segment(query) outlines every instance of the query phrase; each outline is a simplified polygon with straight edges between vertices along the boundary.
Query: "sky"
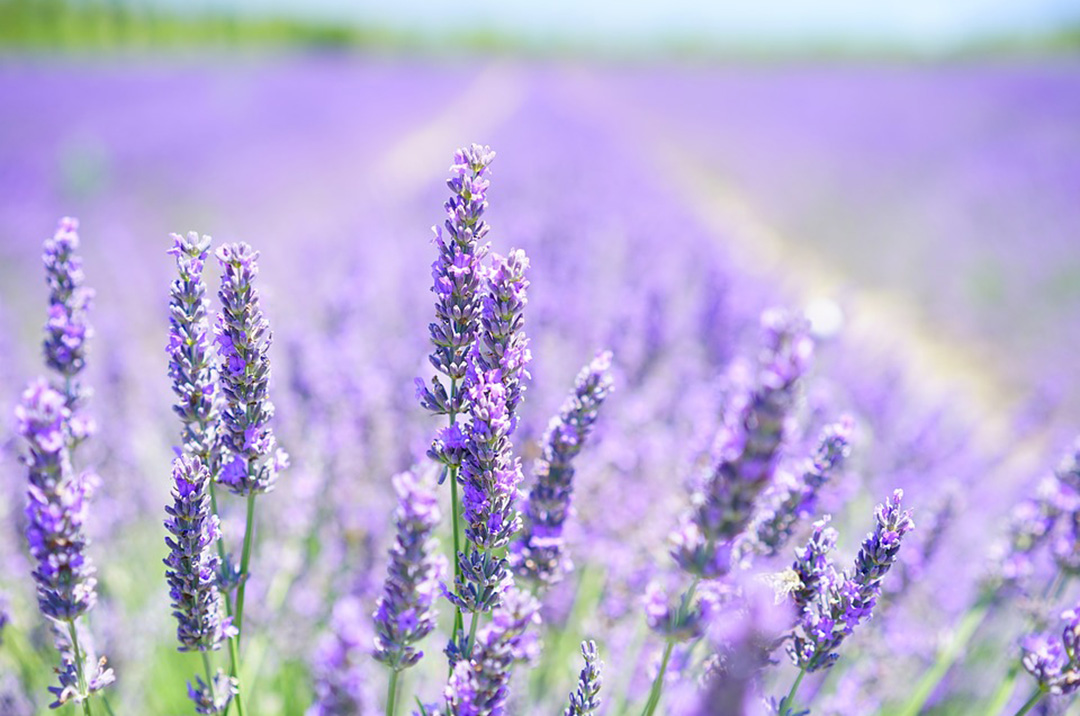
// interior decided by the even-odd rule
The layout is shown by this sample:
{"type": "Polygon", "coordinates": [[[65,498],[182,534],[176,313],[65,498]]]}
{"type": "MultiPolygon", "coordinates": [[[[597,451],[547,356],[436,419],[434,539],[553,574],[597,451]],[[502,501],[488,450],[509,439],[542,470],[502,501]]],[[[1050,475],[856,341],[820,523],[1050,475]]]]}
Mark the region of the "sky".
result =
{"type": "Polygon", "coordinates": [[[384,27],[413,30],[434,35],[475,29],[500,32],[536,41],[554,38],[603,44],[640,44],[662,37],[695,37],[739,44],[838,41],[853,43],[890,42],[929,48],[1007,34],[1028,34],[1080,21],[1080,0],[590,0],[252,0],[156,0],[177,6],[236,7],[255,13],[282,13],[336,20],[373,22],[384,27]]]}

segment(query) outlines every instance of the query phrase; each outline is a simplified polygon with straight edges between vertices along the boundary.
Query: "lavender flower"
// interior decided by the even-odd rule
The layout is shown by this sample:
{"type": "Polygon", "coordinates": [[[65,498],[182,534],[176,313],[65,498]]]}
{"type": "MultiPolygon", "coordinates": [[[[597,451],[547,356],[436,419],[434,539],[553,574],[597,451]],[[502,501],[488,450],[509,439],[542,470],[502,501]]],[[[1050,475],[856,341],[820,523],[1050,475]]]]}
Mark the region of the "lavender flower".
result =
{"type": "Polygon", "coordinates": [[[373,712],[373,700],[370,693],[371,681],[368,667],[370,663],[368,649],[371,643],[371,637],[360,600],[352,595],[338,601],[334,606],[330,621],[330,632],[320,644],[314,656],[313,670],[315,677],[315,699],[306,716],[361,716],[373,712]]]}
{"type": "Polygon", "coordinates": [[[448,595],[455,604],[468,611],[488,611],[496,604],[499,592],[509,578],[507,559],[491,556],[492,552],[506,546],[513,535],[520,527],[520,517],[515,507],[521,475],[520,462],[511,456],[512,450],[508,436],[511,427],[505,389],[496,371],[480,372],[469,382],[469,409],[471,416],[458,480],[465,487],[462,501],[466,537],[475,549],[458,555],[459,575],[455,595],[448,595]]]}
{"type": "Polygon", "coordinates": [[[93,335],[93,330],[86,317],[94,295],[93,290],[82,285],[84,278],[81,258],[75,253],[79,247],[78,220],[71,218],[62,218],[54,237],[45,241],[43,257],[47,283],[50,290],[48,319],[45,328],[44,352],[47,365],[63,377],[63,390],[68,408],[75,414],[78,405],[87,394],[77,378],[85,366],[87,342],[93,335]]]}
{"type": "Polygon", "coordinates": [[[177,636],[180,651],[209,651],[218,649],[223,641],[235,633],[231,620],[223,616],[220,595],[217,586],[217,577],[220,560],[212,549],[220,534],[218,519],[211,511],[209,493],[210,473],[197,457],[182,456],[173,462],[173,504],[165,508],[169,516],[164,525],[171,535],[164,538],[171,554],[163,561],[169,568],[166,572],[174,614],[178,621],[177,636]]]}
{"type": "Polygon", "coordinates": [[[1046,635],[1035,635],[1027,638],[1023,645],[1022,665],[1037,681],[1040,691],[1060,695],[1072,694],[1080,688],[1080,610],[1075,609],[1064,612],[1061,617],[1066,623],[1060,640],[1051,638],[1046,635]]]}
{"type": "Polygon", "coordinates": [[[799,478],[786,474],[779,477],[775,489],[767,493],[765,502],[756,512],[743,537],[736,545],[736,559],[747,560],[754,554],[770,557],[776,555],[791,537],[798,520],[811,515],[816,508],[818,493],[831,476],[842,468],[843,462],[850,450],[849,444],[853,423],[849,418],[825,428],[814,457],[809,459],[799,478]]]}
{"type": "Polygon", "coordinates": [[[838,537],[836,530],[828,526],[832,516],[827,515],[814,524],[812,534],[804,548],[796,552],[796,557],[791,569],[791,575],[797,582],[790,592],[794,603],[800,614],[809,609],[832,578],[834,570],[829,554],[835,548],[838,537]]]}
{"type": "Polygon", "coordinates": [[[719,459],[705,484],[692,497],[692,508],[672,538],[674,559],[687,572],[705,578],[715,578],[727,573],[731,566],[732,544],[750,522],[756,500],[772,479],[785,437],[786,427],[795,402],[797,382],[807,370],[813,347],[805,320],[777,311],[768,311],[762,316],[763,342],[754,382],[745,395],[734,399],[726,414],[718,442],[719,459]]]}
{"type": "Polygon", "coordinates": [[[236,680],[230,677],[222,670],[218,669],[211,682],[206,682],[199,676],[195,676],[195,683],[188,682],[188,696],[195,706],[196,714],[216,714],[225,712],[233,697],[237,692],[236,680]]]}
{"type": "Polygon", "coordinates": [[[96,601],[94,569],[85,552],[87,541],[84,531],[88,500],[97,478],[87,472],[74,477],[67,444],[70,414],[64,396],[39,379],[28,387],[16,412],[19,434],[27,441],[29,450],[25,460],[29,473],[26,513],[27,521],[26,533],[32,555],[39,564],[33,575],[37,583],[39,607],[46,616],[59,621],[72,622],[93,607],[96,601]]]}
{"type": "MultiPolygon", "coordinates": [[[[830,668],[839,657],[837,650],[842,642],[862,622],[870,618],[880,592],[882,580],[895,561],[904,535],[915,527],[909,511],[901,511],[902,490],[896,490],[890,498],[876,509],[877,528],[864,541],[851,572],[838,575],[833,571],[823,575],[818,574],[815,564],[807,572],[820,580],[815,599],[804,607],[788,650],[794,664],[809,672],[830,668]]],[[[796,594],[796,604],[805,597],[801,594],[796,594]]],[[[801,570],[797,560],[796,571],[801,570]]]]}
{"type": "Polygon", "coordinates": [[[269,424],[275,409],[268,397],[270,370],[268,351],[272,338],[268,323],[262,313],[257,289],[253,285],[258,272],[257,265],[258,253],[244,242],[221,246],[216,253],[223,272],[219,296],[222,308],[215,334],[222,360],[221,383],[225,404],[222,412],[220,442],[224,451],[219,481],[229,486],[234,493],[241,496],[266,492],[272,489],[278,472],[287,466],[287,454],[278,448],[274,434],[269,424]]]}
{"type": "MultiPolygon", "coordinates": [[[[467,357],[476,341],[482,299],[479,292],[484,273],[481,262],[488,250],[486,244],[481,244],[489,229],[482,217],[487,207],[486,194],[489,185],[488,168],[496,155],[489,148],[475,145],[456,151],[448,185],[453,193],[445,205],[447,216],[443,227],[433,227],[439,256],[432,266],[433,292],[436,296],[436,321],[428,327],[435,350],[430,357],[431,364],[454,384],[460,385],[465,379],[468,364],[467,357]]],[[[432,378],[430,390],[418,377],[417,393],[422,405],[435,414],[457,414],[464,409],[465,396],[462,391],[454,390],[449,394],[437,378],[432,378]]]]}
{"type": "Polygon", "coordinates": [[[492,621],[478,632],[475,646],[469,658],[460,660],[453,669],[445,691],[447,714],[454,716],[499,716],[506,712],[506,704],[509,694],[509,683],[513,665],[518,662],[527,661],[534,657],[536,646],[534,637],[526,633],[530,626],[539,623],[538,604],[534,598],[512,588],[504,594],[501,605],[492,612],[492,621]]]}
{"type": "Polygon", "coordinates": [[[524,308],[527,302],[526,293],[529,283],[524,275],[530,263],[523,250],[512,250],[507,257],[492,255],[492,267],[488,273],[486,294],[482,297],[481,324],[482,328],[472,358],[476,370],[486,372],[497,371],[505,390],[511,433],[515,430],[517,421],[516,410],[522,399],[525,388],[522,381],[530,377],[527,368],[531,355],[523,329],[524,321],[524,308]]]}
{"type": "Polygon", "coordinates": [[[216,382],[209,347],[209,306],[202,274],[211,239],[191,232],[185,238],[173,233],[174,247],[167,252],[175,257],[178,273],[170,289],[169,374],[177,401],[173,408],[184,424],[182,439],[185,453],[197,456],[212,473],[215,469],[214,451],[217,416],[215,397],[216,382]]]}
{"type": "MultiPolygon", "coordinates": [[[[92,669],[87,667],[83,677],[86,681],[85,691],[81,690],[78,662],[68,658],[64,659],[62,668],[57,669],[59,686],[49,686],[48,691],[54,695],[54,701],[48,706],[52,709],[59,708],[68,703],[80,704],[87,700],[91,694],[98,692],[115,682],[115,675],[112,669],[106,667],[107,660],[103,657],[94,663],[92,669]]],[[[88,667],[91,660],[86,659],[88,667]]]]}
{"type": "Polygon", "coordinates": [[[3,633],[10,620],[10,606],[7,598],[4,593],[0,592],[0,646],[3,646],[3,633]]]}
{"type": "Polygon", "coordinates": [[[432,533],[441,519],[435,495],[409,471],[393,477],[393,484],[400,500],[396,514],[397,538],[390,552],[390,559],[384,591],[378,602],[374,616],[376,629],[374,657],[397,672],[414,665],[424,655],[413,646],[434,630],[436,615],[434,603],[439,593],[438,587],[446,568],[445,559],[435,553],[438,544],[432,533]]]}
{"type": "Polygon", "coordinates": [[[578,373],[573,392],[563,404],[558,415],[549,424],[544,440],[543,452],[534,469],[535,482],[524,505],[524,528],[511,549],[511,564],[516,574],[537,584],[552,585],[571,567],[564,553],[563,528],[571,509],[574,469],[573,460],[583,448],[597,418],[600,407],[612,388],[613,382],[610,371],[611,353],[606,351],[599,354],[578,373]]]}
{"type": "Polygon", "coordinates": [[[599,693],[602,686],[602,674],[603,664],[600,660],[595,642],[590,639],[581,643],[581,651],[585,664],[579,675],[578,687],[569,697],[570,704],[564,711],[563,716],[591,716],[597,712],[601,704],[599,693]]]}

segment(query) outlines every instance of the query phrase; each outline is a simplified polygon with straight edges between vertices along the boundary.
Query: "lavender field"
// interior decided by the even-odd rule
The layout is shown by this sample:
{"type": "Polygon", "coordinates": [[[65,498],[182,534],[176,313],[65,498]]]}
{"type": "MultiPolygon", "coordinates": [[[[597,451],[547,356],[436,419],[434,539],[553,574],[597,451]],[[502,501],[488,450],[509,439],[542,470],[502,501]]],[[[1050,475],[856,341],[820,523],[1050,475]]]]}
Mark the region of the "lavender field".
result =
{"type": "Polygon", "coordinates": [[[1080,677],[1080,405],[1080,65],[1066,60],[872,64],[664,66],[368,59],[345,56],[151,60],[3,60],[0,77],[0,715],[61,714],[671,714],[1070,714],[1080,677]]]}

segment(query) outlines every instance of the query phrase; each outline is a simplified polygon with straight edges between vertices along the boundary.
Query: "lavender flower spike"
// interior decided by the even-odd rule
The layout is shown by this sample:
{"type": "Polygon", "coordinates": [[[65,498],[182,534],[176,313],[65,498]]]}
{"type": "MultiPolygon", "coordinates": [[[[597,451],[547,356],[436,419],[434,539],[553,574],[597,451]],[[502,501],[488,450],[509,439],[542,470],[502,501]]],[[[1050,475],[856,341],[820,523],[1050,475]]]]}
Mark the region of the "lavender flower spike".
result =
{"type": "Polygon", "coordinates": [[[393,484],[400,500],[396,514],[397,538],[390,552],[390,559],[384,591],[378,602],[374,615],[376,631],[374,657],[397,672],[414,665],[424,654],[413,646],[434,630],[436,617],[434,604],[439,594],[439,585],[446,569],[445,558],[435,553],[437,542],[432,533],[441,519],[436,496],[409,471],[393,477],[393,484]]]}
{"type": "Polygon", "coordinates": [[[44,352],[47,365],[58,372],[64,379],[64,392],[68,408],[74,411],[85,393],[76,378],[85,366],[86,342],[94,333],[86,318],[95,291],[82,285],[84,278],[81,258],[75,253],[79,246],[78,223],[76,219],[64,217],[60,222],[55,235],[44,243],[43,261],[49,290],[49,315],[45,328],[44,352]]]}
{"type": "Polygon", "coordinates": [[[217,586],[219,560],[212,547],[220,535],[218,519],[210,509],[209,487],[211,478],[208,470],[197,457],[181,456],[173,462],[173,504],[165,508],[169,516],[164,525],[170,534],[165,540],[171,552],[164,562],[169,568],[166,573],[174,615],[178,620],[177,635],[181,651],[216,651],[225,639],[235,633],[230,620],[223,615],[220,595],[217,586]]]}
{"type": "Polygon", "coordinates": [[[602,680],[601,675],[603,664],[600,660],[595,642],[589,640],[582,643],[581,649],[585,664],[579,675],[578,689],[569,695],[570,704],[564,711],[563,716],[592,716],[599,710],[601,703],[599,693],[602,686],[602,680]]]}
{"type": "Polygon", "coordinates": [[[812,514],[816,507],[819,490],[841,467],[850,450],[850,438],[854,423],[848,417],[838,422],[825,428],[814,456],[808,460],[799,477],[786,474],[778,476],[775,489],[766,494],[763,506],[759,508],[744,535],[736,545],[736,559],[747,560],[754,554],[770,557],[776,555],[791,537],[798,520],[812,514]]]}
{"type": "Polygon", "coordinates": [[[44,615],[58,621],[72,622],[93,607],[96,601],[94,569],[85,552],[87,541],[84,531],[88,499],[96,478],[89,474],[73,475],[67,441],[71,414],[63,395],[49,387],[43,379],[29,385],[16,409],[17,430],[30,446],[24,461],[30,471],[26,510],[27,524],[26,532],[31,554],[39,563],[33,574],[38,586],[39,606],[44,615]]]}
{"type": "MultiPolygon", "coordinates": [[[[65,622],[72,639],[77,631],[76,620],[94,606],[97,597],[95,571],[85,552],[88,542],[84,531],[89,497],[98,480],[92,473],[73,474],[70,458],[71,413],[64,396],[39,379],[27,388],[16,411],[18,431],[30,447],[25,459],[29,474],[26,513],[27,523],[26,532],[31,555],[39,563],[33,574],[37,587],[39,609],[57,625],[65,622]]],[[[86,652],[78,649],[76,641],[61,648],[62,664],[58,672],[61,686],[48,689],[56,696],[53,708],[69,701],[84,702],[94,692],[114,681],[113,670],[105,668],[104,658],[93,666],[86,652]]]]}
{"type": "MultiPolygon", "coordinates": [[[[879,505],[875,513],[877,524],[876,529],[864,541],[851,572],[838,575],[832,571],[822,576],[815,600],[803,609],[788,649],[789,654],[796,665],[808,672],[830,668],[839,657],[837,650],[842,642],[862,622],[870,618],[880,592],[883,578],[895,562],[904,535],[915,527],[909,511],[901,511],[902,490],[896,490],[886,503],[879,505]]],[[[796,594],[796,602],[803,596],[796,594]]]]}
{"type": "Polygon", "coordinates": [[[571,565],[564,552],[563,527],[571,508],[574,470],[573,460],[582,449],[597,419],[600,407],[612,389],[613,381],[610,370],[612,355],[608,350],[600,353],[581,370],[576,378],[574,391],[563,404],[558,415],[549,422],[542,455],[537,461],[534,471],[536,481],[524,505],[524,528],[511,548],[511,565],[517,575],[538,584],[549,585],[558,581],[571,565]]]}
{"type": "Polygon", "coordinates": [[[712,473],[698,492],[692,496],[692,507],[673,536],[673,558],[687,572],[706,579],[721,577],[730,570],[733,542],[747,527],[752,517],[757,498],[771,481],[779,458],[791,412],[795,404],[797,383],[807,370],[813,349],[805,320],[774,310],[762,315],[763,343],[754,380],[746,395],[728,407],[718,441],[718,458],[712,473]]]}
{"type": "Polygon", "coordinates": [[[177,401],[173,408],[183,422],[183,452],[198,457],[213,474],[215,468],[214,452],[215,440],[214,428],[217,422],[217,407],[215,401],[216,383],[210,349],[209,304],[202,275],[210,244],[210,237],[191,232],[185,237],[173,233],[174,246],[167,252],[175,257],[178,273],[170,288],[169,375],[177,401]]]}
{"type": "Polygon", "coordinates": [[[539,623],[538,604],[530,595],[511,589],[504,594],[502,604],[492,612],[492,621],[478,632],[473,654],[459,661],[454,668],[445,691],[447,716],[500,716],[505,713],[513,664],[530,660],[535,654],[535,639],[525,633],[531,625],[539,623]]]}
{"type": "Polygon", "coordinates": [[[512,250],[507,257],[492,255],[492,269],[488,273],[486,294],[482,299],[481,323],[482,327],[473,360],[476,370],[497,371],[505,389],[508,413],[510,417],[510,434],[516,429],[516,410],[523,397],[524,389],[523,380],[529,378],[527,366],[531,359],[527,338],[524,333],[524,308],[527,302],[526,292],[530,282],[524,277],[530,263],[522,250],[512,250]]]}
{"type": "Polygon", "coordinates": [[[1068,695],[1080,690],[1080,608],[1064,612],[1061,617],[1066,623],[1060,641],[1043,635],[1030,636],[1023,644],[1022,664],[1027,671],[1035,677],[1041,692],[1059,695],[1068,695]]]}
{"type": "MultiPolygon", "coordinates": [[[[448,185],[453,193],[445,205],[447,217],[443,227],[433,227],[435,243],[440,254],[432,266],[433,292],[436,296],[436,321],[428,326],[434,350],[429,359],[433,366],[454,383],[460,384],[466,377],[467,357],[476,339],[481,309],[480,286],[485,274],[481,262],[489,249],[482,242],[488,231],[488,226],[482,217],[487,207],[486,194],[489,185],[488,172],[495,155],[487,146],[474,145],[456,151],[448,185]]],[[[417,377],[417,393],[422,405],[434,414],[456,414],[463,411],[465,398],[462,391],[447,391],[437,378],[432,378],[430,389],[417,377]]]]}
{"type": "Polygon", "coordinates": [[[222,306],[216,331],[216,338],[222,360],[221,383],[225,403],[221,418],[222,471],[218,479],[238,495],[259,494],[272,489],[277,473],[287,465],[287,454],[278,448],[270,423],[274,413],[274,407],[268,396],[270,369],[268,351],[272,338],[268,323],[263,316],[254,282],[257,272],[258,253],[244,242],[221,246],[216,253],[223,272],[219,296],[222,306]]]}

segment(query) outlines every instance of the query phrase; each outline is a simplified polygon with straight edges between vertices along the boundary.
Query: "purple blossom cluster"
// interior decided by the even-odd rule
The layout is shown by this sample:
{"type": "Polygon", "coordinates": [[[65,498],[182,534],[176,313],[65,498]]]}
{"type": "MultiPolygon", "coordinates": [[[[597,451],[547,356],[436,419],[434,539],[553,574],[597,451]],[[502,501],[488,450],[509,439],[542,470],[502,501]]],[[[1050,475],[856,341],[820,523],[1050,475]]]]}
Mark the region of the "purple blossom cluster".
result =
{"type": "Polygon", "coordinates": [[[45,241],[43,259],[49,294],[48,320],[45,325],[44,353],[46,365],[60,374],[68,407],[74,414],[80,403],[86,396],[86,387],[81,384],[79,377],[86,365],[87,342],[94,334],[87,317],[94,295],[94,290],[85,286],[81,257],[75,252],[79,249],[78,220],[66,217],[60,220],[59,226],[53,237],[45,241]]]}

